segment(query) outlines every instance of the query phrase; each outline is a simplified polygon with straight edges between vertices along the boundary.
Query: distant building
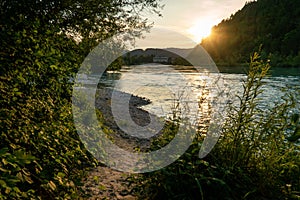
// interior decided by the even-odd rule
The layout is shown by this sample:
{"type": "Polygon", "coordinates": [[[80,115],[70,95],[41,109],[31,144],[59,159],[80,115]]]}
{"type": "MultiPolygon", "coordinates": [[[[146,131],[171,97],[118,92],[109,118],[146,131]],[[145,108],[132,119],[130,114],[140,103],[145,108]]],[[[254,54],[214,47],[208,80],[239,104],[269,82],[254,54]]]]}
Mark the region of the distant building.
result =
{"type": "Polygon", "coordinates": [[[153,56],[153,62],[156,63],[169,63],[170,62],[170,58],[168,57],[159,56],[155,56],[154,58],[153,56]]]}

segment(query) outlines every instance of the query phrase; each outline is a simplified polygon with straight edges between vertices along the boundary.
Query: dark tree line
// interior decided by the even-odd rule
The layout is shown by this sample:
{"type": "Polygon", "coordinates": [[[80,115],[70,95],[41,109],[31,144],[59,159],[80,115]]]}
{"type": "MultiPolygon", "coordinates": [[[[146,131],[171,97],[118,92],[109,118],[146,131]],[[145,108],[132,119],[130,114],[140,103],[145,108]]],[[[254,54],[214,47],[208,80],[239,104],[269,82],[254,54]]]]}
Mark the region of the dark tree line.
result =
{"type": "Polygon", "coordinates": [[[250,53],[258,49],[261,44],[262,46],[262,56],[266,58],[269,57],[273,65],[290,66],[300,66],[300,47],[299,43],[300,39],[300,1],[298,0],[293,1],[279,0],[259,0],[257,1],[247,2],[243,8],[223,21],[212,29],[212,35],[202,41],[202,45],[210,54],[217,63],[222,64],[231,64],[244,63],[249,60],[250,53]]]}

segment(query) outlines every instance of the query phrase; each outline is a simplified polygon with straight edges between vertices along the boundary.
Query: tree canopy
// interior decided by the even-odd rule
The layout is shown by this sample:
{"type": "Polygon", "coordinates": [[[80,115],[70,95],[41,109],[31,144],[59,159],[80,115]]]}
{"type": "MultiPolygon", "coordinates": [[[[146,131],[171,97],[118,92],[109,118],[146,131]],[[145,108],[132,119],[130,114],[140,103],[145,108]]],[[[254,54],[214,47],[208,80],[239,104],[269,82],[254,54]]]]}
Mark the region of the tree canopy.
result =
{"type": "Polygon", "coordinates": [[[211,55],[217,63],[229,63],[227,64],[243,63],[249,60],[249,55],[261,45],[263,49],[262,56],[266,57],[270,56],[273,65],[294,66],[300,66],[300,46],[298,45],[300,38],[300,1],[272,0],[259,0],[255,1],[247,2],[243,8],[220,23],[213,27],[211,35],[203,40],[201,44],[211,55]]]}
{"type": "Polygon", "coordinates": [[[0,5],[0,107],[0,170],[1,174],[0,181],[0,199],[39,198],[74,198],[79,192],[76,188],[76,178],[83,167],[91,165],[95,161],[86,150],[80,141],[73,123],[71,100],[72,84],[70,80],[78,69],[86,55],[100,42],[118,33],[130,33],[132,37],[142,35],[140,34],[152,25],[140,14],[145,11],[159,14],[160,6],[157,0],[30,0],[1,0],[0,5]]]}

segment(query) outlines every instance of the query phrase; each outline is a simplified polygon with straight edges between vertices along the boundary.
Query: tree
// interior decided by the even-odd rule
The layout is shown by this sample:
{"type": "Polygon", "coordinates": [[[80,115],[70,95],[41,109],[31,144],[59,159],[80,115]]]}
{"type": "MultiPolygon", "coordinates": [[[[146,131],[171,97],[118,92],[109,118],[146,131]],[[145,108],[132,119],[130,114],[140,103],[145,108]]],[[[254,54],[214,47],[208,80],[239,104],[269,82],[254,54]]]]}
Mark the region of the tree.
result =
{"type": "Polygon", "coordinates": [[[300,1],[270,0],[259,0],[257,1],[247,2],[244,7],[229,18],[223,21],[212,29],[212,35],[204,39],[201,44],[211,55],[214,60],[218,63],[228,63],[226,64],[243,63],[248,62],[249,56],[256,48],[262,44],[266,55],[273,54],[278,54],[281,58],[272,60],[272,65],[288,65],[299,66],[300,63],[290,63],[288,58],[297,56],[299,49],[298,41],[300,33],[300,1]],[[279,64],[275,60],[281,60],[279,64]]]}
{"type": "Polygon", "coordinates": [[[139,13],[146,11],[158,13],[160,6],[156,0],[87,0],[1,0],[0,5],[0,102],[1,106],[0,111],[0,155],[1,159],[0,164],[1,178],[0,199],[28,198],[34,196],[53,198],[74,195],[79,192],[76,188],[76,173],[84,166],[91,165],[95,161],[86,150],[80,141],[73,123],[71,104],[71,80],[84,58],[98,43],[118,33],[129,33],[132,37],[139,36],[151,26],[139,13]]]}

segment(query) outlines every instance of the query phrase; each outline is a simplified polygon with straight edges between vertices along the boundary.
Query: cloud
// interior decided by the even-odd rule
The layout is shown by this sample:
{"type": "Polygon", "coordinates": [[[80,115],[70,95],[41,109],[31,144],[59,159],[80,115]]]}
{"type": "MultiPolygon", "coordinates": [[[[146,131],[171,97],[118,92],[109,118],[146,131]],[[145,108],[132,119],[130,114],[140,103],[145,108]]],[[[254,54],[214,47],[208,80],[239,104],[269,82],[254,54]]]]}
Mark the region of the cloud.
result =
{"type": "Polygon", "coordinates": [[[196,44],[196,43],[188,37],[181,33],[171,29],[173,28],[163,27],[160,27],[156,28],[152,28],[151,33],[145,34],[145,39],[138,39],[136,42],[136,48],[141,48],[143,49],[151,47],[154,48],[167,48],[171,47],[184,48],[191,48],[197,45],[196,44]]]}
{"type": "MultiPolygon", "coordinates": [[[[166,5],[162,13],[163,17],[161,18],[149,16],[149,20],[154,22],[156,29],[151,30],[151,34],[147,34],[147,41],[144,40],[144,43],[154,43],[156,41],[162,40],[155,45],[159,45],[157,46],[168,45],[165,47],[170,47],[175,45],[193,45],[180,37],[173,33],[166,33],[162,34],[163,31],[157,29],[168,29],[183,35],[186,37],[191,38],[191,34],[188,34],[188,30],[196,24],[199,24],[199,20],[200,22],[207,21],[208,24],[216,25],[222,21],[222,19],[227,18],[238,10],[242,8],[246,1],[247,0],[180,0],[163,0],[162,3],[166,5]]],[[[186,46],[191,47],[193,46],[186,46]]]]}

